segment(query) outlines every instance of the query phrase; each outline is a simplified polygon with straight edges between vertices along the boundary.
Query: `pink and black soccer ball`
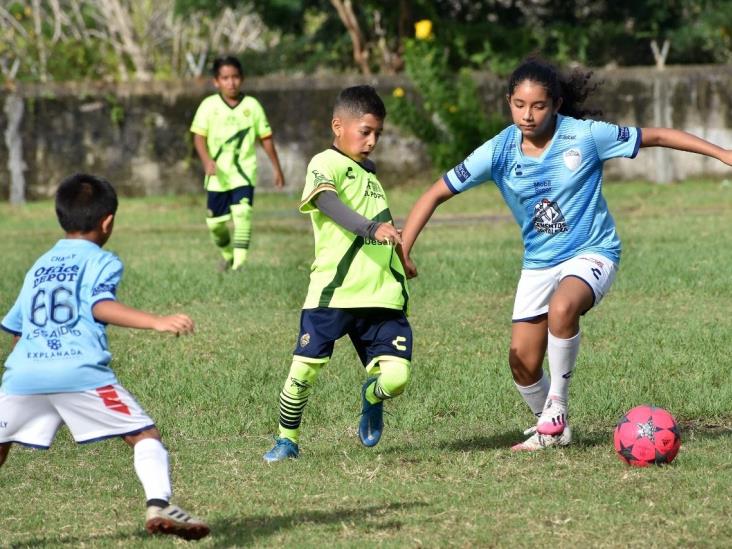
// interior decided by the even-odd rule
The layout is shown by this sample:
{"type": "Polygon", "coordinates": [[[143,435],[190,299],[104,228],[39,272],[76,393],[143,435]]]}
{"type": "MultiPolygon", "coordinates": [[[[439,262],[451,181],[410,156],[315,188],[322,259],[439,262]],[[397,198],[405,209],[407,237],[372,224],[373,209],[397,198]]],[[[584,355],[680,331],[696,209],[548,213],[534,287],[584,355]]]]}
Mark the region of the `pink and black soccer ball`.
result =
{"type": "Polygon", "coordinates": [[[677,456],[681,443],[680,430],[674,417],[665,409],[649,405],[642,405],[633,408],[626,413],[617,424],[614,433],[614,444],[616,452],[622,461],[635,467],[643,467],[653,464],[660,465],[670,463],[677,456]]]}

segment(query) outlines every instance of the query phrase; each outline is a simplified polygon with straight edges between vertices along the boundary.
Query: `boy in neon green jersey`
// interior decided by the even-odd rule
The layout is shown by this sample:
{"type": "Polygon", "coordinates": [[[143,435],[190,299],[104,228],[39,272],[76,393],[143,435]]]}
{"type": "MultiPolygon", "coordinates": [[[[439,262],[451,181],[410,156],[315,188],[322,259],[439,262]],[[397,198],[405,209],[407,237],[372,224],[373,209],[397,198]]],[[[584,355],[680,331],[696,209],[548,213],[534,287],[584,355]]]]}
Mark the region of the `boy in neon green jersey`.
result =
{"type": "Polygon", "coordinates": [[[255,143],[259,139],[272,164],[275,176],[275,185],[279,190],[285,184],[269,123],[262,107],[255,98],[241,93],[242,69],[240,62],[234,56],[215,59],[213,66],[214,83],[219,92],[203,100],[194,117],[190,130],[194,135],[194,145],[204,167],[208,212],[207,223],[213,242],[219,249],[226,267],[230,266],[234,270],[240,269],[246,260],[250,241],[252,208],[257,174],[255,143]],[[234,223],[233,243],[227,225],[229,219],[234,223]]]}
{"type": "Polygon", "coordinates": [[[359,426],[359,438],[368,447],[378,444],[383,428],[383,401],[401,394],[409,381],[412,344],[411,329],[405,315],[408,298],[405,274],[399,254],[400,232],[394,227],[384,191],[376,177],[373,163],[368,159],[381,134],[386,111],[383,102],[371,86],[356,86],[342,90],[336,101],[331,127],[335,136],[333,147],[314,156],[308,167],[300,211],[311,216],[315,242],[315,260],[312,266],[309,288],[301,316],[300,331],[290,370],[279,399],[279,435],[273,448],[263,456],[266,462],[272,462],[299,457],[298,441],[301,418],[316,378],[331,357],[335,341],[348,333],[369,376],[362,388],[362,414],[359,426]]]}

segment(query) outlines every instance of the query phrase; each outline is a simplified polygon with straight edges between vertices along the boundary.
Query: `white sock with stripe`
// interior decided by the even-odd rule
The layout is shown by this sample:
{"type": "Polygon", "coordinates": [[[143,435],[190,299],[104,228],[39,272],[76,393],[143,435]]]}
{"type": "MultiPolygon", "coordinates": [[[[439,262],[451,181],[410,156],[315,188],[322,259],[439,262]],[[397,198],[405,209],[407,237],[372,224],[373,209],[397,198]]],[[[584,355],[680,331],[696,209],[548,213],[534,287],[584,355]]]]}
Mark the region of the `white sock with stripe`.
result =
{"type": "Polygon", "coordinates": [[[168,455],[167,451],[159,440],[151,438],[146,438],[141,440],[134,445],[134,467],[143,487],[147,500],[162,500],[168,502],[172,496],[169,468],[168,455]]]}

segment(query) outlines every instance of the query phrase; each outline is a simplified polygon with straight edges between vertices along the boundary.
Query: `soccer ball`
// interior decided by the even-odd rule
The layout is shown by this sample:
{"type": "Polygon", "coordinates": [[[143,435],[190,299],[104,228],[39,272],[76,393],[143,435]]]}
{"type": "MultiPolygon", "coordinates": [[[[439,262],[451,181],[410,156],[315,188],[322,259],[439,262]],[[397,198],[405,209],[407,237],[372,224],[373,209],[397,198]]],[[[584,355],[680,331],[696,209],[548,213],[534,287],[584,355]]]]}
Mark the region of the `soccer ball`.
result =
{"type": "Polygon", "coordinates": [[[614,433],[614,444],[616,452],[622,461],[635,467],[643,467],[653,464],[659,465],[670,463],[676,456],[679,450],[681,442],[680,431],[675,419],[669,412],[664,409],[650,405],[642,405],[633,408],[626,413],[617,424],[614,433]]]}

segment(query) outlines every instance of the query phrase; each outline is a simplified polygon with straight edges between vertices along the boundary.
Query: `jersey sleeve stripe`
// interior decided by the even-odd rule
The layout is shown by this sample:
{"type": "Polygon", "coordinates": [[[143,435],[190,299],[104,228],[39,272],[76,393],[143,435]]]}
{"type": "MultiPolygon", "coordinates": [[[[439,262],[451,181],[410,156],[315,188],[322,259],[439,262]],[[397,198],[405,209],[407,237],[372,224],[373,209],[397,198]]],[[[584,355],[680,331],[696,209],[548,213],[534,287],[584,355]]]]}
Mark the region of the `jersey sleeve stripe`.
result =
{"type": "Polygon", "coordinates": [[[18,332],[9,328],[4,325],[0,324],[0,328],[6,332],[12,335],[16,336],[20,336],[23,334],[20,332],[18,332]]]}
{"type": "Polygon", "coordinates": [[[262,140],[270,138],[273,136],[273,132],[270,131],[269,133],[259,136],[259,139],[262,140]]]}
{"type": "Polygon", "coordinates": [[[303,208],[312,201],[313,198],[318,194],[324,191],[338,192],[335,186],[331,184],[324,183],[315,188],[306,198],[302,200],[299,206],[299,210],[303,213],[309,213],[304,211],[303,212],[303,208]]]}
{"type": "Polygon", "coordinates": [[[459,194],[460,191],[456,189],[456,187],[451,183],[449,178],[448,173],[445,173],[442,178],[446,185],[450,190],[453,194],[459,194]]]}
{"type": "Polygon", "coordinates": [[[207,130],[195,126],[191,126],[190,131],[193,133],[200,135],[204,137],[207,137],[207,130]]]}
{"type": "Polygon", "coordinates": [[[641,145],[642,139],[642,131],[640,127],[636,127],[637,133],[637,137],[633,152],[630,158],[633,159],[636,157],[639,151],[641,145]]]}

